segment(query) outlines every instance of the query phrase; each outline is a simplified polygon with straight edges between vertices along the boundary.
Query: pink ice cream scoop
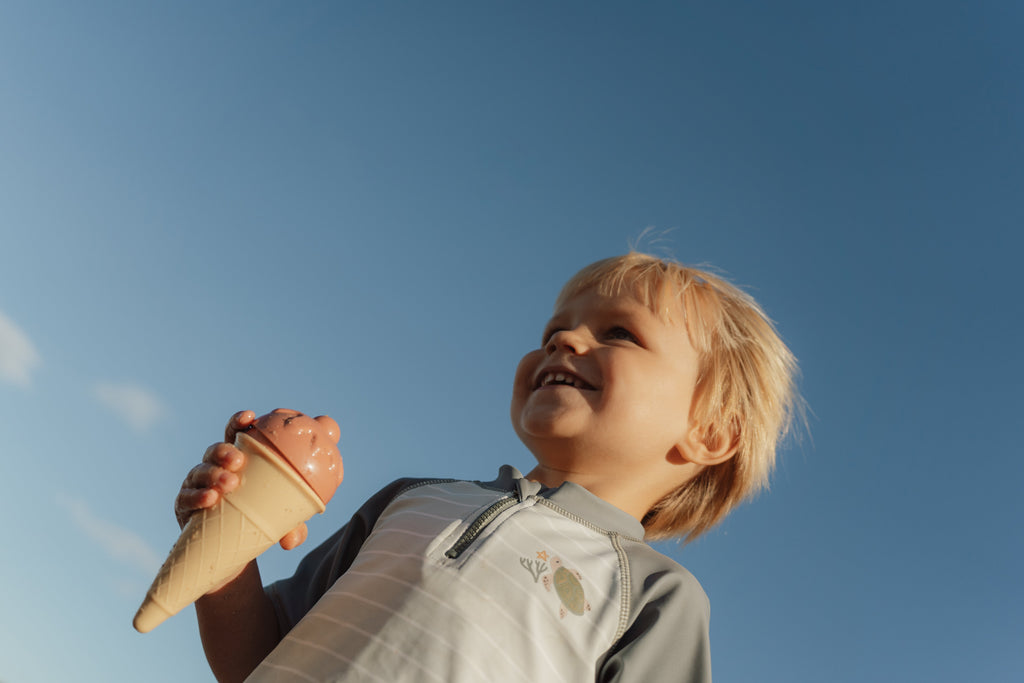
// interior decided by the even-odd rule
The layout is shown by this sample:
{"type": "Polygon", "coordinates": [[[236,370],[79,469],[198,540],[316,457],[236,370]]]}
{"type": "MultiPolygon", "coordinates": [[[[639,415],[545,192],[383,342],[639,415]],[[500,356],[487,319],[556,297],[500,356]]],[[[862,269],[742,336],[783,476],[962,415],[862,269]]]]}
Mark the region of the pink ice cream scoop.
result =
{"type": "Polygon", "coordinates": [[[337,445],[340,435],[339,425],[330,417],[325,415],[312,418],[300,412],[286,409],[277,409],[256,419],[246,433],[273,449],[289,462],[326,505],[343,479],[343,464],[337,445]]]}

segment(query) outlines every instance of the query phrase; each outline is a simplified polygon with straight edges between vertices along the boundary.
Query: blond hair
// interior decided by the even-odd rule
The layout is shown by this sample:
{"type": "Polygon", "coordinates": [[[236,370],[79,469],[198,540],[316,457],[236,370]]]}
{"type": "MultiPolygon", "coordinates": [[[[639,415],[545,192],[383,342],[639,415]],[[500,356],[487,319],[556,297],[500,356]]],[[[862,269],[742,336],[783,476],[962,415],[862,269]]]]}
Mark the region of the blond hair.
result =
{"type": "Polygon", "coordinates": [[[775,461],[778,442],[787,433],[800,400],[795,389],[796,361],[766,315],[753,298],[725,280],[710,273],[643,253],[633,252],[602,260],[583,268],[566,283],[556,301],[556,309],[578,293],[592,288],[609,297],[629,291],[654,313],[666,319],[681,310],[691,343],[700,356],[699,373],[690,415],[680,417],[701,426],[704,442],[712,451],[725,444],[735,448],[735,455],[722,463],[705,467],[698,475],[659,501],[643,519],[647,539],[682,537],[692,541],[724,518],[733,508],[767,486],[775,461]]]}

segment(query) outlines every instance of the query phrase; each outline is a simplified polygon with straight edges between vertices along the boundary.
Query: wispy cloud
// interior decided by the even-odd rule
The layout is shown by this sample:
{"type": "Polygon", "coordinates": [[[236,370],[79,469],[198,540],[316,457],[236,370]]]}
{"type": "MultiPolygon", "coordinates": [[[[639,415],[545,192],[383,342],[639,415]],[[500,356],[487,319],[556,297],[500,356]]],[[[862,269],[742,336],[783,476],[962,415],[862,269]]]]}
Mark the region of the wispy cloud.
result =
{"type": "Polygon", "coordinates": [[[31,385],[31,374],[41,363],[40,355],[26,333],[1,311],[0,313],[0,381],[5,381],[18,386],[27,387],[31,385]]]}
{"type": "Polygon", "coordinates": [[[67,511],[73,524],[113,559],[131,566],[141,571],[145,576],[154,576],[162,563],[164,558],[151,547],[137,534],[115,523],[98,517],[84,501],[59,493],[56,502],[67,511]]]}
{"type": "Polygon", "coordinates": [[[151,427],[164,411],[163,403],[154,393],[136,384],[128,383],[98,382],[94,387],[94,396],[103,404],[137,430],[145,431],[151,427]]]}

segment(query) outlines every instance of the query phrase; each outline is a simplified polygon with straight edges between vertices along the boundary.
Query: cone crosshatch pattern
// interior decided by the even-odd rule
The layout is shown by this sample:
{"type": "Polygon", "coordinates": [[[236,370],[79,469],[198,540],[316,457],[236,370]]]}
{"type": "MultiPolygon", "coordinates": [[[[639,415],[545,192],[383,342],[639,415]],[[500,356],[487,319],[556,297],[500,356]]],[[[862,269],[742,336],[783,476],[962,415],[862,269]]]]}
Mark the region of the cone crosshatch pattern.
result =
{"type": "Polygon", "coordinates": [[[229,500],[225,499],[223,503],[212,509],[200,511],[193,516],[184,530],[177,546],[182,554],[181,562],[165,563],[154,582],[153,593],[155,598],[165,605],[189,604],[203,594],[193,595],[196,586],[206,585],[216,574],[218,567],[243,565],[264,552],[276,542],[255,524],[229,500]]]}

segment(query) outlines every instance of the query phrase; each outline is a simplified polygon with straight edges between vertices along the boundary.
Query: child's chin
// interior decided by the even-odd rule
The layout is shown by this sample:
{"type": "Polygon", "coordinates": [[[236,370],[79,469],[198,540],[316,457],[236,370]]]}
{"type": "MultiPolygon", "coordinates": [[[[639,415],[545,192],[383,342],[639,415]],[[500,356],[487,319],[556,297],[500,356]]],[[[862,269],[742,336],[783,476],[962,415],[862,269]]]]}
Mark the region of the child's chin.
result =
{"type": "Polygon", "coordinates": [[[521,417],[516,426],[516,431],[522,441],[529,446],[536,441],[541,448],[541,443],[550,441],[557,443],[575,440],[580,433],[579,425],[575,424],[578,420],[564,419],[564,416],[545,415],[543,411],[531,411],[521,417]]]}

